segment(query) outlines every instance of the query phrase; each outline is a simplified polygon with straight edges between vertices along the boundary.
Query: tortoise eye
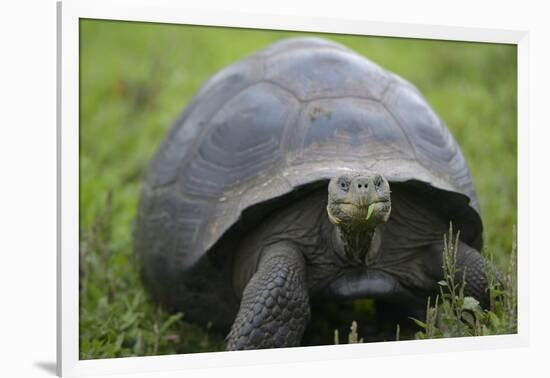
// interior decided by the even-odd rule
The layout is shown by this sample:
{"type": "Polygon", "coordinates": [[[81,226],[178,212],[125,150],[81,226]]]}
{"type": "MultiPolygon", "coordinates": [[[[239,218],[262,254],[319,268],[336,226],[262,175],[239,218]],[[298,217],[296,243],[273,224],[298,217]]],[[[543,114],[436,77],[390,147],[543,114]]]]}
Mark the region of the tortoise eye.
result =
{"type": "Polygon", "coordinates": [[[340,188],[346,191],[349,189],[349,184],[347,180],[343,179],[341,179],[339,183],[340,188]]]}

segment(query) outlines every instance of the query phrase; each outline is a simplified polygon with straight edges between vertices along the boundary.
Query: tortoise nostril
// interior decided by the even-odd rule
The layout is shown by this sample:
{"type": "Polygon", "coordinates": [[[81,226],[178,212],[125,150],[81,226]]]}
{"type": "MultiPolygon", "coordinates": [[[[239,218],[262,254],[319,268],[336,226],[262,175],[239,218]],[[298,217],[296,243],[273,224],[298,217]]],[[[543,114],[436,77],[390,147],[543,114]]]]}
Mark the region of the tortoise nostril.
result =
{"type": "Polygon", "coordinates": [[[355,179],[354,186],[358,189],[362,190],[367,190],[370,184],[372,184],[371,180],[370,180],[366,178],[360,178],[356,180],[355,179]]]}

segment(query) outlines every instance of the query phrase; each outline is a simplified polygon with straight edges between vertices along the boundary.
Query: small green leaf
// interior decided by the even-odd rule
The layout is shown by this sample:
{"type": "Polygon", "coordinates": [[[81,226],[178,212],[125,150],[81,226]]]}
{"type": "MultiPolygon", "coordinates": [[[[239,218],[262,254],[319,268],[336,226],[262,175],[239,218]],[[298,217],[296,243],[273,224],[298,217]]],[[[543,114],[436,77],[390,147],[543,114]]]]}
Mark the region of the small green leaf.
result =
{"type": "Polygon", "coordinates": [[[410,317],[408,318],[410,319],[414,322],[419,326],[425,329],[427,327],[426,323],[423,322],[417,319],[410,317]]]}
{"type": "Polygon", "coordinates": [[[375,204],[370,204],[372,205],[369,205],[367,212],[366,220],[370,220],[369,219],[373,212],[375,204]]]}
{"type": "Polygon", "coordinates": [[[439,285],[444,286],[448,286],[447,282],[444,280],[442,280],[438,282],[439,285]]]}
{"type": "Polygon", "coordinates": [[[464,297],[462,307],[465,310],[475,311],[476,310],[480,310],[479,302],[474,298],[469,296],[468,297],[464,297]]]}
{"type": "Polygon", "coordinates": [[[178,321],[182,318],[183,314],[180,312],[170,316],[162,325],[160,329],[160,334],[164,334],[170,327],[170,326],[178,321]]]}

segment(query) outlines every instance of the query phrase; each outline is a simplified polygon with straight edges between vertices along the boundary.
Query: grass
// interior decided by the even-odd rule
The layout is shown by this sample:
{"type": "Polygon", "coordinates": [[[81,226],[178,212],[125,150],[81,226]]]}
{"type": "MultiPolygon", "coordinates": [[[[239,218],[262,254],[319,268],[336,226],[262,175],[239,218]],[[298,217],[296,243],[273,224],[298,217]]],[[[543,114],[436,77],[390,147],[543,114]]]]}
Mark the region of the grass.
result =
{"type": "Polygon", "coordinates": [[[516,247],[515,242],[512,246],[509,264],[505,267],[504,276],[494,263],[493,255],[485,251],[487,262],[485,269],[488,280],[488,287],[490,299],[489,309],[483,310],[476,299],[464,295],[465,280],[459,284],[457,280],[457,270],[456,261],[459,233],[453,235],[452,226],[448,235],[445,235],[445,245],[443,253],[443,266],[445,279],[440,282],[440,293],[433,302],[428,299],[427,308],[427,314],[425,322],[416,319],[412,319],[421,329],[416,335],[416,339],[476,336],[480,336],[517,333],[517,296],[516,247]]]}
{"type": "MultiPolygon", "coordinates": [[[[82,359],[223,350],[223,338],[185,321],[185,313],[168,314],[154,304],[142,287],[138,274],[137,263],[132,256],[131,233],[142,177],[152,155],[175,119],[204,81],[219,69],[274,41],[302,33],[88,20],[81,20],[80,100],[80,355],[82,359]]],[[[497,266],[509,267],[517,214],[516,47],[503,45],[336,35],[324,35],[346,45],[415,84],[445,121],[462,148],[472,172],[480,200],[485,229],[485,244],[497,266]]],[[[508,305],[502,304],[503,310],[495,310],[496,317],[506,323],[504,312],[508,305]]],[[[373,311],[363,304],[357,306],[358,316],[373,311]]],[[[326,339],[330,344],[335,336],[327,331],[326,339]]],[[[502,331],[507,329],[490,326],[489,330],[502,331]]]]}

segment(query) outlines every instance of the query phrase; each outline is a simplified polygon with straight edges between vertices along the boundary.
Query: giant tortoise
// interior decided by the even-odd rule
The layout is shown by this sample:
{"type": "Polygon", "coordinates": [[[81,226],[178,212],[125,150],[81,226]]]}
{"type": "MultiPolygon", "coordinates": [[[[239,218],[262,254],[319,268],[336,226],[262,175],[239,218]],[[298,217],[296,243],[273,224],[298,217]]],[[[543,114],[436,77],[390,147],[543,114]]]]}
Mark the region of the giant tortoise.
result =
{"type": "Polygon", "coordinates": [[[209,79],[187,106],[156,153],[143,184],[135,231],[135,251],[141,261],[144,280],[155,299],[172,311],[183,311],[188,321],[211,324],[214,329],[226,331],[227,350],[299,346],[311,314],[311,299],[373,299],[412,311],[425,307],[427,297],[437,292],[442,275],[443,238],[451,222],[460,232],[457,263],[461,278],[466,277],[465,293],[487,304],[486,282],[480,250],[482,246],[482,225],[478,201],[470,173],[461,150],[443,122],[413,85],[340,44],[317,38],[294,38],[277,42],[224,69],[209,79]]]}

